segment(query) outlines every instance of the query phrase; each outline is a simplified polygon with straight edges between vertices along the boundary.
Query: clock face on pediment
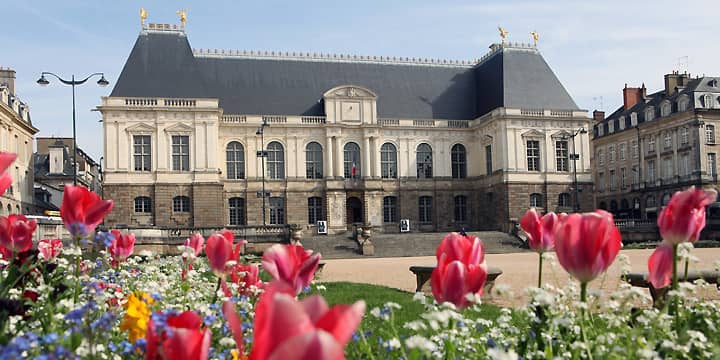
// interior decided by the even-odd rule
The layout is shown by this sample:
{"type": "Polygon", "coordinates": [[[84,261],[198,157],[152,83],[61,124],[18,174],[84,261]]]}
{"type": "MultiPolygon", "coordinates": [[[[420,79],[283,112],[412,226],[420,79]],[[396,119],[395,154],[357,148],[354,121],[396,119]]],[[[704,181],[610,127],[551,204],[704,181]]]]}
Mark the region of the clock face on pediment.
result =
{"type": "Polygon", "coordinates": [[[360,121],[360,102],[344,101],[341,104],[341,109],[342,121],[353,121],[357,122],[360,121]]]}

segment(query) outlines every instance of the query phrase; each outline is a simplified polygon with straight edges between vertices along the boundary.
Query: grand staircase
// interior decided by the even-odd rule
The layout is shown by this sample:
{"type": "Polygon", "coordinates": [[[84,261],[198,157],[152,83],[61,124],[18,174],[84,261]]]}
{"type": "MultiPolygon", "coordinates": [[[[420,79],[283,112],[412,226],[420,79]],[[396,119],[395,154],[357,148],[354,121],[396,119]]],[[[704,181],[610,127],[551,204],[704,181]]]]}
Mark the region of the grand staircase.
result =
{"type": "MultiPolygon", "coordinates": [[[[446,233],[405,233],[401,234],[373,234],[371,240],[375,248],[375,257],[434,256],[437,247],[446,233]]],[[[324,236],[317,235],[310,237],[304,237],[302,241],[304,247],[321,253],[324,259],[355,258],[364,257],[360,254],[358,244],[349,234],[324,236]]],[[[481,232],[470,232],[471,235],[477,236],[484,241],[486,253],[502,253],[527,251],[521,248],[521,240],[505,233],[496,231],[483,231],[481,232]]]]}

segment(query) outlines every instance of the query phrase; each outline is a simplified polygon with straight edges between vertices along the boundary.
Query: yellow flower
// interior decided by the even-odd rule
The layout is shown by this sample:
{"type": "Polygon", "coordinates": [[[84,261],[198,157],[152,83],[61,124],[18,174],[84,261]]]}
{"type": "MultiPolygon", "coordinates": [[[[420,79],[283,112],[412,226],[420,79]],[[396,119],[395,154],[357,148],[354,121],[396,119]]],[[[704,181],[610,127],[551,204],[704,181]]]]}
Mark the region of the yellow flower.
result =
{"type": "Polygon", "coordinates": [[[120,329],[128,332],[129,341],[133,343],[138,339],[145,337],[148,323],[151,315],[151,311],[148,305],[151,305],[154,301],[150,295],[144,292],[140,292],[135,294],[131,294],[125,306],[127,310],[123,320],[120,325],[120,329]]]}

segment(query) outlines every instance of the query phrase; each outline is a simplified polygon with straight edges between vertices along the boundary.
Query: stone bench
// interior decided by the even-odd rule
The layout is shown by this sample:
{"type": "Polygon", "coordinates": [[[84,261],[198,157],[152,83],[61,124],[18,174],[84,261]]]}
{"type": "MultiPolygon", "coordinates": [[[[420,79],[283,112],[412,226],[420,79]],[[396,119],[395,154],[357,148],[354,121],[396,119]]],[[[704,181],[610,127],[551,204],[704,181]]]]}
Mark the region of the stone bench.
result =
{"type": "MultiPolygon", "coordinates": [[[[416,276],[416,292],[422,292],[426,294],[431,294],[432,292],[430,281],[431,275],[436,266],[412,266],[408,269],[416,276]]],[[[496,267],[489,267],[486,281],[483,290],[483,294],[489,294],[494,286],[495,279],[502,274],[502,270],[496,267]]]]}
{"type": "MultiPolygon", "coordinates": [[[[639,272],[637,273],[631,273],[621,276],[622,279],[633,286],[647,288],[649,289],[655,307],[661,307],[664,305],[669,287],[657,289],[648,281],[648,272],[639,272]]],[[[719,285],[717,280],[720,276],[719,271],[711,270],[689,271],[686,278],[682,270],[678,269],[678,282],[694,282],[697,280],[702,279],[708,283],[719,285]]]]}

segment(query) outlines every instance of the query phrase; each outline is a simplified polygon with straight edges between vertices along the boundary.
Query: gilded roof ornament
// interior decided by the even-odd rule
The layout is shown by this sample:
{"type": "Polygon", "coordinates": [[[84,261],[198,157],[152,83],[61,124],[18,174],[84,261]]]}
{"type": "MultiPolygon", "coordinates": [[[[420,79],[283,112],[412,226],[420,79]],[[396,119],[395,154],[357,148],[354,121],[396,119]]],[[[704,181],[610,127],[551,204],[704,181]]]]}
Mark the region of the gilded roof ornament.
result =
{"type": "Polygon", "coordinates": [[[183,27],[186,27],[187,18],[186,14],[186,10],[182,9],[184,10],[178,10],[177,13],[180,17],[180,21],[183,27]]]}
{"type": "Polygon", "coordinates": [[[143,8],[141,8],[139,14],[139,15],[141,19],[141,26],[143,27],[145,26],[145,22],[148,14],[147,15],[147,11],[143,8]]]}
{"type": "Polygon", "coordinates": [[[539,33],[537,31],[533,31],[529,34],[532,36],[534,42],[534,46],[537,47],[537,45],[539,38],[539,33]]]}
{"type": "Polygon", "coordinates": [[[501,44],[504,44],[505,42],[506,36],[507,38],[508,33],[503,27],[499,26],[498,25],[498,29],[500,34],[501,40],[501,44]]]}

